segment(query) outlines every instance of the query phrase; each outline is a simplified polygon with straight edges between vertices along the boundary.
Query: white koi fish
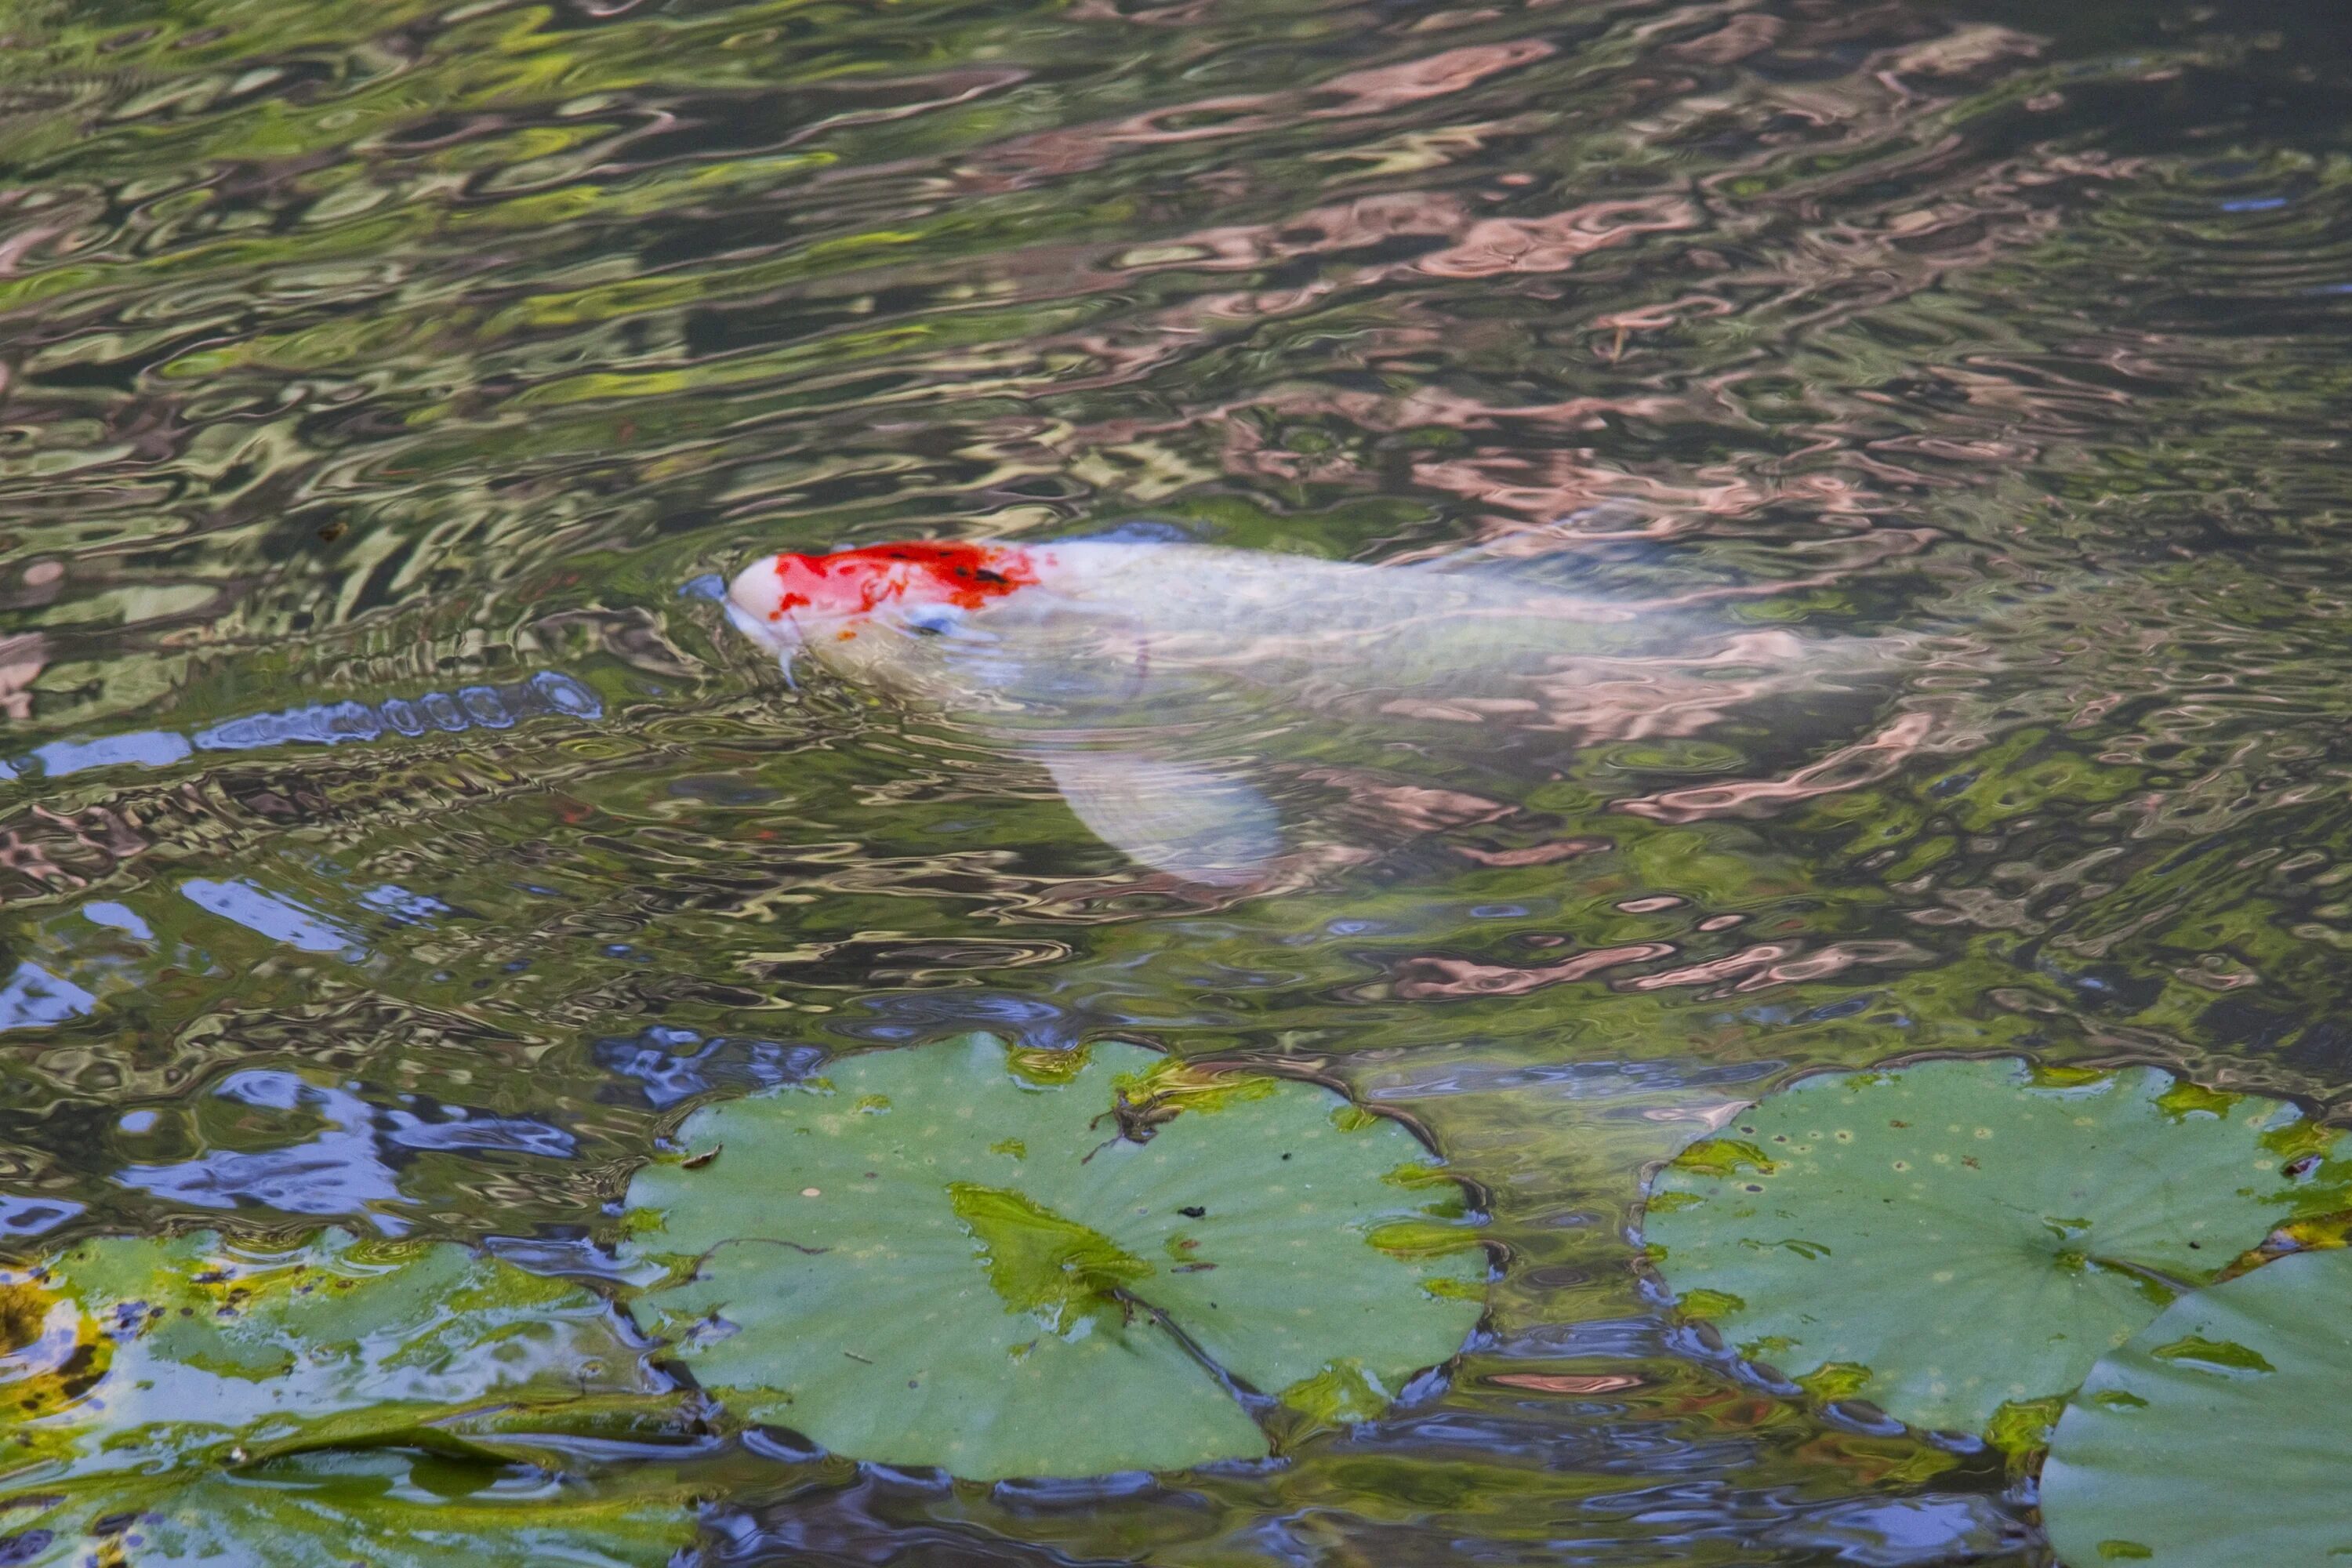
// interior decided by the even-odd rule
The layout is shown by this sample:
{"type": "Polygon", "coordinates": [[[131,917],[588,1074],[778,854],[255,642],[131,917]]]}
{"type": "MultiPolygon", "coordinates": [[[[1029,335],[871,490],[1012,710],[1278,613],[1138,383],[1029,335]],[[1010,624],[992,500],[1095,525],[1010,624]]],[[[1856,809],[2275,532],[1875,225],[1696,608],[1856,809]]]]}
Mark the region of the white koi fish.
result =
{"type": "Polygon", "coordinates": [[[730,619],[792,667],[802,656],[849,683],[991,730],[1044,766],[1077,817],[1096,835],[1139,862],[1201,884],[1235,886],[1256,879],[1283,847],[1282,815],[1264,788],[1268,757],[1312,752],[1305,719],[1370,721],[1397,733],[1438,723],[1536,728],[1587,738],[1692,732],[1733,704],[1780,688],[1814,646],[1783,631],[1704,635],[1686,616],[1584,600],[1461,565],[1372,566],[1191,544],[1082,541],[1043,544],[909,542],[761,559],[738,574],[727,591],[730,619]]]}

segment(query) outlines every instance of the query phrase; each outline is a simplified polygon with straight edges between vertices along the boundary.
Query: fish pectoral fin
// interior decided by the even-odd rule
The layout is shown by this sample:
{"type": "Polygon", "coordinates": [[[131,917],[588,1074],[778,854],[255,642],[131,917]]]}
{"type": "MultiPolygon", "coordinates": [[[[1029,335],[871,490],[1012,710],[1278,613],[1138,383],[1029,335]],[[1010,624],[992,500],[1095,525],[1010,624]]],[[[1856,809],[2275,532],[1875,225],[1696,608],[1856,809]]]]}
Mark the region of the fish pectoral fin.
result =
{"type": "Polygon", "coordinates": [[[1034,752],[1079,820],[1097,837],[1139,862],[1206,886],[1237,886],[1255,879],[1282,847],[1281,823],[1273,803],[1248,781],[1206,767],[1129,752],[1103,751],[1034,752]]]}

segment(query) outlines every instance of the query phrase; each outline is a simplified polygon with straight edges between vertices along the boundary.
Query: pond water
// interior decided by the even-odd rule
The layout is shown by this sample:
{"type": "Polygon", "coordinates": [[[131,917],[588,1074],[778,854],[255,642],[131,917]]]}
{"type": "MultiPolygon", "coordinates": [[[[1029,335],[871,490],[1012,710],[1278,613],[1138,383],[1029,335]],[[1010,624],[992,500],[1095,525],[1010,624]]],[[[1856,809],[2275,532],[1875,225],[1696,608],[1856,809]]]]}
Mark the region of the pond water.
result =
{"type": "Polygon", "coordinates": [[[1417,1122],[1480,1195],[1496,1265],[1486,1320],[1447,1384],[1258,1463],[1090,1483],[959,1484],[755,1438],[613,1439],[596,1462],[687,1473],[714,1563],[1279,1564],[2046,1563],[2032,1500],[1998,1455],[1790,1399],[1680,1323],[1636,1259],[1643,1171],[1793,1074],[1923,1052],[2019,1050],[2056,1065],[2143,1063],[2326,1109],[2352,1090],[2351,947],[2352,472],[2342,457],[2352,320],[2352,37],[2320,0],[2173,3],[1174,0],[16,1],[0,23],[0,1248],[31,1261],[87,1237],[317,1227],[466,1243],[588,1281],[607,1276],[623,1190],[688,1110],[850,1053],[991,1031],[1026,1047],[1133,1038],[1182,1056],[1293,1063],[1417,1122]],[[1849,676],[1723,698],[1681,667],[1622,671],[1570,725],[1512,733],[1487,710],[1423,717],[1475,744],[1354,723],[1312,740],[1327,825],[1265,881],[1202,886],[1139,866],[1084,828],[1037,767],[975,730],[815,673],[794,687],[711,603],[709,584],[760,553],[928,537],[1043,540],[1121,531],[1337,561],[1423,562],[1470,550],[1549,587],[1703,605],[1713,635],[1867,650],[1849,676]]]}

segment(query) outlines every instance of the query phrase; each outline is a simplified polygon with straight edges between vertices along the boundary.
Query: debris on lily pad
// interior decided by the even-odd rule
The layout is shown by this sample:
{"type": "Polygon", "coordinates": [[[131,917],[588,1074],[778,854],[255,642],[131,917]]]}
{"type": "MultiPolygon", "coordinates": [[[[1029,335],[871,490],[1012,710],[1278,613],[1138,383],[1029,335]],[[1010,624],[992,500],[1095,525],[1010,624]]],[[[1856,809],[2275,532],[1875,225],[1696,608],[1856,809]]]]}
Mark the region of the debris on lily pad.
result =
{"type": "Polygon", "coordinates": [[[0,1484],[18,1489],[65,1478],[247,1463],[307,1448],[411,1440],[430,1430],[442,1442],[493,1449],[503,1430],[566,1430],[659,1422],[666,1388],[619,1318],[593,1293],[450,1244],[367,1240],[334,1229],[278,1248],[229,1242],[210,1231],[170,1238],[112,1237],[82,1242],[32,1269],[0,1270],[0,1394],[14,1415],[0,1457],[0,1484]]]}
{"type": "Polygon", "coordinates": [[[635,1245],[677,1266],[672,1282],[633,1300],[631,1308],[740,1419],[790,1428],[842,1455],[988,1479],[1170,1469],[1269,1451],[1234,1382],[1326,1419],[1361,1419],[1386,1408],[1414,1373],[1451,1359],[1482,1314],[1486,1265],[1459,1187],[1408,1130],[1315,1084],[1258,1077],[1206,1079],[1139,1047],[1112,1042],[1076,1056],[1012,1052],[993,1037],[978,1036],[937,1047],[867,1053],[834,1064],[828,1077],[698,1110],[677,1135],[682,1157],[641,1171],[627,1194],[635,1245]]]}
{"type": "Polygon", "coordinates": [[[2097,1359],[2146,1325],[2179,1291],[2204,1283],[2285,1221],[2352,1205],[2344,1167],[2324,1158],[2335,1140],[2282,1100],[2206,1090],[2148,1067],[2109,1072],[2043,1069],[2005,1059],[1927,1061],[1887,1070],[1816,1075],[1763,1100],[1659,1172],[1650,1185],[1643,1237],[1685,1315],[1711,1322],[1741,1354],[1788,1375],[1822,1399],[1864,1399],[1914,1426],[1969,1432],[2039,1442],[2035,1405],[2070,1393],[2097,1359]]]}
{"type": "Polygon", "coordinates": [[[2041,1480],[2042,1508],[2053,1551],[2078,1568],[2126,1561],[2165,1568],[2258,1568],[2352,1559],[2352,1511],[2345,1508],[2343,1482],[2352,1465],[2352,1253],[2338,1249],[2288,1257],[2183,1298],[2094,1368],[2057,1424],[2041,1480]]]}
{"type": "Polygon", "coordinates": [[[643,1466],[592,1483],[555,1476],[528,1466],[495,1464],[394,1447],[296,1454],[229,1471],[175,1476],[118,1475],[103,1484],[0,1494],[0,1563],[42,1568],[104,1563],[112,1568],[161,1568],[233,1563],[244,1568],[667,1568],[692,1546],[699,1526],[691,1489],[663,1466],[643,1466]]]}

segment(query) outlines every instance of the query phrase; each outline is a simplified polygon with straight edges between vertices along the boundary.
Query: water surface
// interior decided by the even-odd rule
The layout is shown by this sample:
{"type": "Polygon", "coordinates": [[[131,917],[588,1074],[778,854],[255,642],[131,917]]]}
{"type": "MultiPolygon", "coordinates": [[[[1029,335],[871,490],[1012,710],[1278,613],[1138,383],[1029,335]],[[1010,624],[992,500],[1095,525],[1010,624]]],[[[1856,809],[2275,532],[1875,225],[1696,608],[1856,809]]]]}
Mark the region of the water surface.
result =
{"type": "Polygon", "coordinates": [[[2352,333],[2352,133],[2334,6],[1937,0],[1423,5],[1202,1],[21,4],[0,16],[0,1241],[22,1257],[84,1234],[220,1222],[478,1239],[588,1272],[626,1174],[688,1108],[850,1051],[991,1028],[1034,1046],[1135,1037],[1181,1053],[1304,1058],[1422,1122],[1488,1198],[1503,1265],[1488,1324],[1448,1388],[1264,1467],[1075,1487],[965,1487],[783,1451],[709,1453],[714,1557],[797,1563],[2040,1563],[2027,1492],[1990,1457],[1809,1411],[1674,1327],[1628,1237],[1643,1167],[1792,1072],[1919,1051],[2023,1049],[2057,1062],[2147,1061],[2331,1106],[2352,1089],[2344,949],[2352,943],[2352,589],[2342,427],[2352,333]],[[1483,546],[1556,584],[1704,598],[1733,627],[1865,641],[1885,665],[1829,696],[1712,709],[1631,687],[1576,743],[1429,767],[1358,730],[1325,759],[1367,825],[1361,846],[1265,890],[1192,889],[1138,868],[1081,829],[1039,775],[963,730],[817,680],[795,695],[696,586],[760,552],[920,537],[1052,538],[1118,530],[1372,563],[1483,546]]]}

